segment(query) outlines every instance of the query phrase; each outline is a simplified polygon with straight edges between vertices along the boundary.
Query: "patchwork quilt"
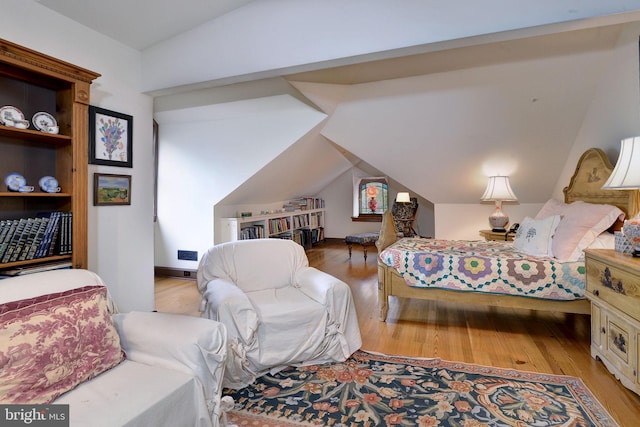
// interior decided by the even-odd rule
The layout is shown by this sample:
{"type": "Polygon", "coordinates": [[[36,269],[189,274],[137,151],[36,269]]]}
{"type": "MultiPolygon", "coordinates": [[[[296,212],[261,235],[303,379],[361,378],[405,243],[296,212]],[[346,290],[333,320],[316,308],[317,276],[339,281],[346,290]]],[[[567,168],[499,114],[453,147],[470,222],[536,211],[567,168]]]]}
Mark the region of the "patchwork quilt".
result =
{"type": "Polygon", "coordinates": [[[553,258],[530,256],[516,250],[511,242],[491,241],[468,241],[413,238],[404,238],[384,249],[379,256],[383,263],[397,270],[409,287],[440,288],[453,290],[512,295],[554,300],[571,300],[583,298],[585,293],[585,270],[584,261],[562,263],[553,258]]]}

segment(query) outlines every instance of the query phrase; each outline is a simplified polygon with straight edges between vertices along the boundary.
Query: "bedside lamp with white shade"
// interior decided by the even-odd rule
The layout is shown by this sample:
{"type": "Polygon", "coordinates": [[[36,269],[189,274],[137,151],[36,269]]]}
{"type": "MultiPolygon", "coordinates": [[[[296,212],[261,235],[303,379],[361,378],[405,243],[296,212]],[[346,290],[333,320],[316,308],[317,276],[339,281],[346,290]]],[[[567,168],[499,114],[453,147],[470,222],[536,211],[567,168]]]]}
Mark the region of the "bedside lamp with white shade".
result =
{"type": "Polygon", "coordinates": [[[640,137],[627,138],[622,140],[620,153],[614,169],[608,179],[602,187],[604,189],[614,189],[618,190],[631,189],[640,189],[640,137]]]}
{"type": "Polygon", "coordinates": [[[482,201],[495,201],[496,210],[489,216],[489,222],[494,232],[505,232],[507,224],[509,223],[509,218],[502,210],[502,202],[509,201],[517,201],[517,198],[511,188],[508,176],[490,176],[486,189],[481,198],[482,201]]]}
{"type": "MultiPolygon", "coordinates": [[[[636,190],[640,189],[640,137],[630,137],[622,140],[619,157],[611,174],[601,189],[618,190],[636,190]]],[[[632,243],[632,254],[635,258],[640,256],[640,243],[637,242],[640,238],[640,212],[635,217],[629,220],[625,221],[622,231],[628,242],[632,243]]]]}

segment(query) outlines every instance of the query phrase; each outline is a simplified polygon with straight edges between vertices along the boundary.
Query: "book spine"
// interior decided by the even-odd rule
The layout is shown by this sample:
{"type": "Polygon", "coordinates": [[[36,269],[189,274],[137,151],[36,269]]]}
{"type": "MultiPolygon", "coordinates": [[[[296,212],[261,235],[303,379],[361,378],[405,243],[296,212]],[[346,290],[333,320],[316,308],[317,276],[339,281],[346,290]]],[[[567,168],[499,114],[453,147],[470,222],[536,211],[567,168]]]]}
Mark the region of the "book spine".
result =
{"type": "Polygon", "coordinates": [[[49,244],[50,244],[53,231],[56,226],[56,218],[59,212],[52,212],[48,214],[49,216],[49,220],[43,236],[41,241],[36,251],[35,258],[40,258],[44,257],[48,255],[49,244]]]}
{"type": "Polygon", "coordinates": [[[72,212],[63,212],[61,218],[62,224],[60,232],[60,240],[58,254],[61,255],[67,255],[72,253],[71,248],[72,216],[72,212]]]}
{"type": "Polygon", "coordinates": [[[51,238],[48,244],[49,244],[45,256],[53,256],[59,248],[58,242],[60,233],[60,229],[62,225],[62,212],[55,212],[55,224],[51,231],[51,238]]]}
{"type": "Polygon", "coordinates": [[[6,233],[2,241],[0,241],[0,263],[4,255],[9,244],[15,231],[15,229],[18,223],[18,220],[9,220],[5,223],[6,233]]]}
{"type": "Polygon", "coordinates": [[[28,220],[24,218],[19,220],[18,219],[18,223],[1,262],[6,263],[10,261],[11,257],[17,246],[17,244],[21,236],[27,221],[28,220]]]}
{"type": "Polygon", "coordinates": [[[10,220],[1,220],[0,223],[0,245],[3,242],[9,229],[10,220]]]}
{"type": "Polygon", "coordinates": [[[34,226],[35,226],[37,219],[33,218],[28,218],[26,224],[15,251],[11,258],[11,262],[25,259],[31,243],[35,234],[34,226]]]}
{"type": "Polygon", "coordinates": [[[36,223],[32,232],[32,237],[27,247],[21,256],[21,258],[23,255],[25,260],[30,260],[34,258],[35,252],[39,244],[45,229],[48,222],[48,218],[41,217],[36,219],[36,223]]]}

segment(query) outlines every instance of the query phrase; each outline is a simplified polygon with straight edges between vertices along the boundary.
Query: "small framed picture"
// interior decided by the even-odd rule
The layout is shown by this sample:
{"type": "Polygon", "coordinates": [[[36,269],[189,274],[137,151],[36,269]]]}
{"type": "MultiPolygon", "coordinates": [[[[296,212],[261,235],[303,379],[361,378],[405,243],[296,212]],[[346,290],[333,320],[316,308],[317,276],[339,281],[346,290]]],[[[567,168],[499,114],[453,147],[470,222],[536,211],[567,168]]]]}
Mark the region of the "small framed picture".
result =
{"type": "Polygon", "coordinates": [[[131,183],[132,179],[131,175],[122,175],[110,174],[94,173],[94,206],[131,205],[131,183]]]}
{"type": "Polygon", "coordinates": [[[124,167],[132,168],[132,153],[133,117],[128,115],[108,110],[93,106],[89,106],[89,163],[93,164],[124,167]]]}

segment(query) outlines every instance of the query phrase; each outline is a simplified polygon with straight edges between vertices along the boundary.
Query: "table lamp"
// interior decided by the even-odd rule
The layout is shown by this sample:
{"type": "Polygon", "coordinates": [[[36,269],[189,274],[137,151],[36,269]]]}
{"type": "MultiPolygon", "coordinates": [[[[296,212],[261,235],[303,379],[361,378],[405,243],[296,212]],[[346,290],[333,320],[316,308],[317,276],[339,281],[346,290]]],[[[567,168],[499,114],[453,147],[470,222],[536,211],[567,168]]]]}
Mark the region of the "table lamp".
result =
{"type": "MultiPolygon", "coordinates": [[[[619,157],[611,174],[601,189],[620,190],[635,190],[640,189],[640,137],[630,137],[622,140],[619,157]]],[[[635,257],[640,257],[640,213],[635,218],[625,221],[622,230],[625,237],[632,243],[633,247],[632,255],[635,257]]]]}
{"type": "Polygon", "coordinates": [[[490,176],[489,180],[485,191],[481,198],[482,201],[495,201],[496,210],[489,216],[489,221],[493,232],[506,232],[506,227],[509,222],[509,218],[502,210],[502,202],[507,201],[518,201],[510,186],[509,177],[505,176],[490,176]]]}
{"type": "Polygon", "coordinates": [[[410,196],[408,192],[399,192],[397,193],[396,202],[399,203],[411,203],[410,196]]]}
{"type": "Polygon", "coordinates": [[[604,189],[636,189],[640,188],[640,137],[625,138],[621,142],[621,147],[619,157],[611,174],[605,183],[602,187],[604,189]]]}

